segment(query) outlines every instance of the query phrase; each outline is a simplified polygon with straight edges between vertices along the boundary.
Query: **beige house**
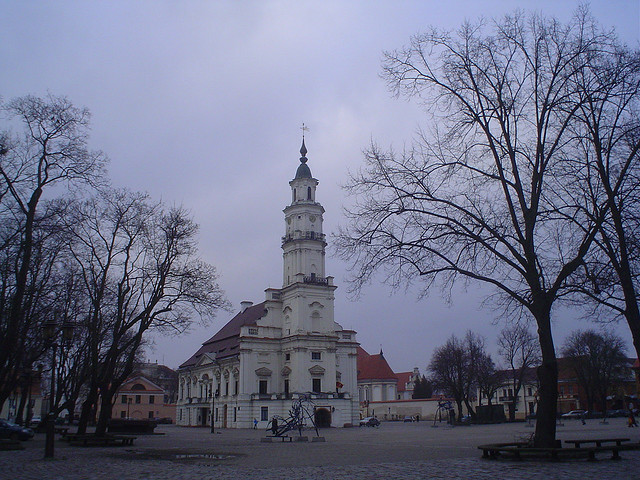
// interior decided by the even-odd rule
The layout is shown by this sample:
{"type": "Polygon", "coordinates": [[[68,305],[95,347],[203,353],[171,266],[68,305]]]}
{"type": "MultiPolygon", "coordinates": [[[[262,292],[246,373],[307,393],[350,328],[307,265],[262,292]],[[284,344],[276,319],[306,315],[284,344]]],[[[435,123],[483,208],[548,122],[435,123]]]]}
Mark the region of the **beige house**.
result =
{"type": "Polygon", "coordinates": [[[176,408],[175,404],[165,403],[166,393],[164,389],[143,376],[135,376],[125,381],[118,391],[115,397],[115,402],[112,408],[112,418],[151,419],[162,419],[169,418],[175,423],[175,416],[176,408]]]}

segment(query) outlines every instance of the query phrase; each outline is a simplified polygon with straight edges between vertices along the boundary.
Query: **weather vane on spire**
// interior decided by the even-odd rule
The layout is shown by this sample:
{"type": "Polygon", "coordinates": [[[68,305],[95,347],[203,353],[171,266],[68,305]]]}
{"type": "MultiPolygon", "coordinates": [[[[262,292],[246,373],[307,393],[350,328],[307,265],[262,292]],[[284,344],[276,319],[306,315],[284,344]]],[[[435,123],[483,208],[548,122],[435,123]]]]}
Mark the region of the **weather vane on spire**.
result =
{"type": "Polygon", "coordinates": [[[301,131],[302,129],[303,139],[304,141],[305,132],[308,132],[309,130],[309,128],[305,126],[304,121],[302,124],[301,131]]]}

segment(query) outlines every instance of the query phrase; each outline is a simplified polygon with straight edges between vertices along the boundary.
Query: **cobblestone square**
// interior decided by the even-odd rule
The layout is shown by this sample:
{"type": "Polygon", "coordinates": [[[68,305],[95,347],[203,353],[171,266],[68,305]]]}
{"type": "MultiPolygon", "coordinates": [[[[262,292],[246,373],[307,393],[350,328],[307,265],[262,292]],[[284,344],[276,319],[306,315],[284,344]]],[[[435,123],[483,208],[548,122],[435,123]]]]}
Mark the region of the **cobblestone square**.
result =
{"type": "MultiPolygon", "coordinates": [[[[189,428],[162,424],[156,429],[164,435],[139,436],[132,447],[78,447],[56,440],[55,460],[43,460],[44,434],[37,434],[34,440],[25,442],[25,451],[0,451],[0,478],[41,480],[122,479],[176,480],[187,479],[270,479],[292,478],[313,479],[384,479],[388,478],[491,479],[636,479],[640,470],[640,452],[622,452],[620,461],[611,461],[605,453],[595,462],[580,460],[561,462],[539,461],[494,461],[483,459],[477,445],[484,443],[518,441],[533,434],[533,427],[524,423],[472,426],[450,428],[443,423],[434,429],[432,422],[416,423],[383,423],[380,428],[321,429],[325,442],[283,442],[261,443],[264,431],[251,429],[225,430],[212,434],[205,428],[189,428]]],[[[603,424],[598,420],[588,420],[584,427],[579,421],[568,421],[558,428],[558,438],[627,437],[636,442],[640,440],[640,430],[626,428],[626,419],[615,418],[603,424]]]]}

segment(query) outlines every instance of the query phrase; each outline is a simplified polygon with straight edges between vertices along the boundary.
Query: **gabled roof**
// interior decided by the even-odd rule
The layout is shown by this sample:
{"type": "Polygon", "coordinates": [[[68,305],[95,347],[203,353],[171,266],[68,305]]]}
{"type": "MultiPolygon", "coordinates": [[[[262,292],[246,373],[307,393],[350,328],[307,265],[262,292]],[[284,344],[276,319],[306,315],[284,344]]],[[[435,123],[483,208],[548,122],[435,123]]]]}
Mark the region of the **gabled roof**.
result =
{"type": "Polygon", "coordinates": [[[368,354],[365,350],[358,346],[357,351],[357,377],[358,381],[363,380],[397,380],[396,376],[388,364],[382,353],[374,355],[368,354]]]}
{"type": "Polygon", "coordinates": [[[195,366],[198,361],[203,354],[213,354],[217,360],[239,354],[239,336],[241,328],[244,326],[256,325],[257,320],[264,316],[265,302],[247,308],[236,315],[226,324],[212,337],[202,344],[199,350],[179,367],[180,368],[195,366]]]}
{"type": "Polygon", "coordinates": [[[411,380],[412,375],[413,376],[414,372],[410,371],[411,372],[404,372],[396,373],[395,375],[398,380],[397,390],[398,392],[402,392],[406,391],[406,386],[411,380]]]}
{"type": "Polygon", "coordinates": [[[121,386],[118,390],[119,393],[126,392],[134,392],[138,393],[143,392],[158,392],[163,393],[164,389],[145,377],[140,375],[136,375],[138,376],[129,377],[121,386]],[[136,389],[132,388],[137,384],[140,384],[144,386],[143,390],[136,389]]]}

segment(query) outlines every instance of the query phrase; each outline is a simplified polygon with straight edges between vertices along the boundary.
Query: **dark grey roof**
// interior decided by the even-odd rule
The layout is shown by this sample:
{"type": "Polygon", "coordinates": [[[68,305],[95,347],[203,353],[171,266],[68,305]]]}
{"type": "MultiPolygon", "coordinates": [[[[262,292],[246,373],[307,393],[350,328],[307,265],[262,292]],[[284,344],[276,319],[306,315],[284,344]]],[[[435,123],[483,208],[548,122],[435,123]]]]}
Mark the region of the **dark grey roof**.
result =
{"type": "Polygon", "coordinates": [[[312,178],[311,171],[306,163],[308,160],[306,156],[307,150],[304,141],[303,137],[302,145],[300,151],[301,155],[300,159],[301,165],[297,168],[295,179],[304,178],[312,178]]]}
{"type": "Polygon", "coordinates": [[[220,359],[238,354],[239,336],[242,326],[251,325],[255,325],[257,320],[265,315],[265,302],[248,308],[235,316],[212,337],[204,343],[200,349],[190,358],[178,367],[181,368],[189,367],[195,365],[200,357],[206,353],[212,353],[216,354],[216,358],[220,359]]]}
{"type": "Polygon", "coordinates": [[[297,179],[304,178],[312,178],[312,175],[310,169],[306,163],[302,163],[297,169],[295,178],[297,179]]]}

